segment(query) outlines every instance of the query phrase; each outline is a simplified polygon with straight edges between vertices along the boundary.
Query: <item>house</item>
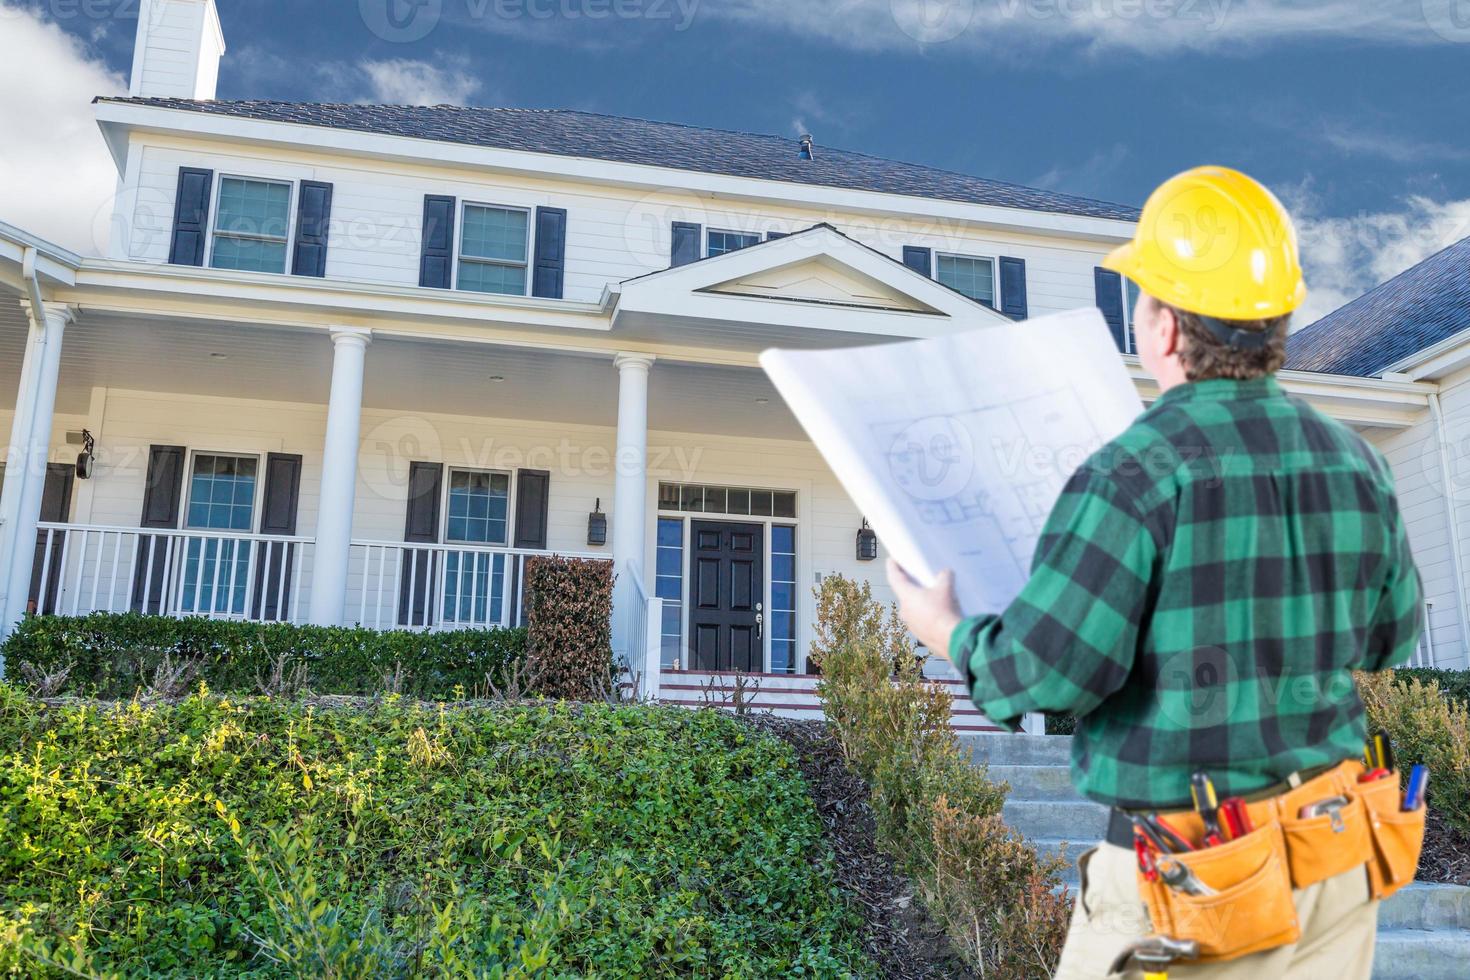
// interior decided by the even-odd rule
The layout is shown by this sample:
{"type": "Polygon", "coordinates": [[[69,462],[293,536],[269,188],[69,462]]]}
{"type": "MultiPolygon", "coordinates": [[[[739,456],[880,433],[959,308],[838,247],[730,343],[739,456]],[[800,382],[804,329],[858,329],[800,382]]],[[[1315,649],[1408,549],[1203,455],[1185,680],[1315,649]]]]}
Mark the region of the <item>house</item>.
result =
{"type": "MultiPolygon", "coordinates": [[[[215,101],[214,81],[225,46],[213,0],[144,0],[129,97],[97,99],[95,113],[120,175],[106,254],[76,255],[7,225],[0,229],[0,430],[11,432],[0,510],[0,591],[7,630],[28,611],[69,614],[99,610],[430,629],[517,623],[525,558],[551,552],[610,560],[617,570],[613,643],[651,693],[685,703],[730,671],[760,672],[767,705],[811,710],[812,587],[830,573],[868,579],[886,596],[880,563],[860,560],[855,541],[865,522],[757,367],[757,353],[772,345],[821,347],[920,338],[1097,304],[1145,398],[1155,395],[1131,351],[1125,284],[1097,263],[1132,233],[1136,209],[827,148],[816,142],[562,111],[215,101]]],[[[1429,424],[1435,381],[1291,371],[1283,384],[1384,443],[1429,424]]],[[[1463,659],[1463,643],[1436,635],[1441,660],[1463,659]]]]}

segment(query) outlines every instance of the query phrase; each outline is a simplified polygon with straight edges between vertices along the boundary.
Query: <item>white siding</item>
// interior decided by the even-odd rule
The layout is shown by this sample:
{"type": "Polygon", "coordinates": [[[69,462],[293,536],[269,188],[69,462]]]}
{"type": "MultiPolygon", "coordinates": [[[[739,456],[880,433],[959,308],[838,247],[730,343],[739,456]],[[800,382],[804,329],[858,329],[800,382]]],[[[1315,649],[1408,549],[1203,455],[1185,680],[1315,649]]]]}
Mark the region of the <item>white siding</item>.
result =
{"type": "Polygon", "coordinates": [[[983,256],[1015,256],[1026,260],[1031,315],[1038,315],[1093,304],[1093,268],[1108,248],[1100,243],[1049,236],[995,232],[958,222],[876,219],[870,215],[704,200],[682,193],[643,194],[564,181],[503,177],[473,171],[384,165],[348,158],[281,150],[223,150],[213,145],[157,138],[151,144],[135,144],[132,153],[141,154],[136,195],[120,196],[132,213],[121,219],[130,229],[128,258],[157,264],[167,260],[179,167],[203,167],[222,173],[333,183],[333,213],[327,277],[408,286],[418,284],[423,202],[425,194],[453,195],[457,200],[530,208],[546,205],[568,209],[565,299],[591,302],[600,299],[604,286],[668,267],[672,222],[691,221],[710,227],[749,231],[796,231],[825,220],[862,243],[900,260],[905,245],[983,256]]]}
{"type": "Polygon", "coordinates": [[[222,53],[217,17],[212,0],[140,0],[131,94],[135,96],[214,99],[219,63],[222,53]]]}

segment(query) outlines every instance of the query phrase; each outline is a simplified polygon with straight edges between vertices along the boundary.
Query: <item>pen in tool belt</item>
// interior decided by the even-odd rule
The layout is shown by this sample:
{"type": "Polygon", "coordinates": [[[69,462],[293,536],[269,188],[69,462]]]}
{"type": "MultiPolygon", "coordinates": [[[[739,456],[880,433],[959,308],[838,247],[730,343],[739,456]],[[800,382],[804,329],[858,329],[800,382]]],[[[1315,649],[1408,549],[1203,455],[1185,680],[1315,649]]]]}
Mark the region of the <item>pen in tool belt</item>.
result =
{"type": "Polygon", "coordinates": [[[1423,805],[1429,772],[1427,767],[1423,765],[1414,765],[1411,771],[1405,795],[1401,809],[1405,812],[1412,812],[1417,810],[1423,805]]]}
{"type": "Polygon", "coordinates": [[[1190,778],[1191,794],[1195,808],[1203,820],[1206,832],[1205,840],[1206,846],[1219,846],[1225,841],[1218,815],[1219,803],[1213,783],[1205,772],[1197,771],[1190,778]]]}

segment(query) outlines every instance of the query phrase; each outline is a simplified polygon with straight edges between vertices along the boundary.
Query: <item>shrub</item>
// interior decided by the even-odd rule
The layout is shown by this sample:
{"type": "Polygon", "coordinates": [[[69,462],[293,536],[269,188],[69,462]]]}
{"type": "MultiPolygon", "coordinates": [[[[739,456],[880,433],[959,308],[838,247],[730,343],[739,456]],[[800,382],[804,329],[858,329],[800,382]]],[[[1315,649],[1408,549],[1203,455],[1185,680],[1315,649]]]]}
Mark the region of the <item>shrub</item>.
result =
{"type": "Polygon", "coordinates": [[[1044,860],[999,819],[1007,788],[990,783],[983,769],[974,766],[950,727],[950,694],[939,685],[924,680],[919,663],[887,632],[866,636],[845,624],[869,624],[886,619],[869,594],[828,578],[819,591],[819,608],[839,609],[842,619],[825,636],[846,638],[824,650],[823,675],[817,688],[830,724],[854,770],[869,781],[879,843],[918,884],[927,905],[945,925],[950,938],[986,976],[1026,978],[1051,974],[1066,933],[1069,901],[1059,890],[1062,859],[1044,860]],[[821,592],[831,588],[840,601],[821,603],[821,592]]]}
{"type": "Polygon", "coordinates": [[[822,826],[790,747],[721,713],[645,706],[542,704],[487,708],[424,704],[391,697],[357,708],[196,695],[176,703],[46,706],[0,687],[0,974],[47,975],[38,963],[63,964],[79,974],[379,977],[458,976],[872,976],[872,965],[860,954],[860,921],[838,890],[822,826]]]}
{"type": "Polygon", "coordinates": [[[1390,671],[1376,674],[1358,674],[1356,678],[1367,712],[1370,731],[1385,730],[1391,737],[1400,771],[1405,773],[1411,764],[1424,764],[1430,768],[1429,803],[1448,824],[1470,833],[1470,709],[1462,702],[1445,696],[1434,679],[1425,682],[1390,671]]]}
{"type": "Polygon", "coordinates": [[[189,618],[97,613],[82,618],[30,617],[23,621],[3,646],[7,677],[52,676],[70,667],[59,693],[123,700],[154,687],[186,669],[216,692],[290,694],[303,687],[321,694],[374,695],[383,690],[385,675],[397,674],[402,694],[431,699],[449,698],[487,689],[487,675],[498,684],[507,668],[525,654],[525,630],[475,630],[435,633],[252,623],[189,618]]]}
{"type": "Polygon", "coordinates": [[[1395,671],[1396,676],[1401,682],[1413,677],[1423,683],[1436,682],[1442,695],[1460,702],[1470,708],[1470,671],[1460,671],[1432,668],[1401,668],[1395,671]]]}
{"type": "Polygon", "coordinates": [[[550,697],[592,701],[603,696],[609,688],[613,672],[610,626],[612,606],[613,572],[609,562],[551,557],[531,557],[525,565],[529,613],[528,657],[540,691],[550,697]]]}
{"type": "Polygon", "coordinates": [[[905,661],[915,659],[914,645],[895,608],[886,609],[873,598],[871,584],[866,581],[858,583],[839,575],[824,577],[821,585],[814,591],[817,603],[814,637],[808,660],[808,670],[819,674],[823,662],[829,653],[841,650],[859,642],[873,643],[889,657],[895,670],[905,661]]]}

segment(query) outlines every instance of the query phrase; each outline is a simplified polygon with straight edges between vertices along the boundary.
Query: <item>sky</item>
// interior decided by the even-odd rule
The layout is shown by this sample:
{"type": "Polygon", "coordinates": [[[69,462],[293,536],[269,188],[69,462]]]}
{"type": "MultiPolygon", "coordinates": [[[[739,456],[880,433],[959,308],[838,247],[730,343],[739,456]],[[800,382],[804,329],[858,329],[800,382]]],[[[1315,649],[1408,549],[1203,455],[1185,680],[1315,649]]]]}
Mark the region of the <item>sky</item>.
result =
{"type": "MultiPolygon", "coordinates": [[[[1470,232],[1470,0],[503,0],[217,0],[229,50],[221,67],[219,98],[572,108],[725,129],[815,137],[818,143],[1135,205],[1168,175],[1204,162],[1236,166],[1265,182],[1294,210],[1313,296],[1297,323],[1305,324],[1470,232]]],[[[98,252],[116,174],[92,120],[91,96],[125,92],[140,0],[0,0],[0,219],[84,252],[98,252]]]]}

